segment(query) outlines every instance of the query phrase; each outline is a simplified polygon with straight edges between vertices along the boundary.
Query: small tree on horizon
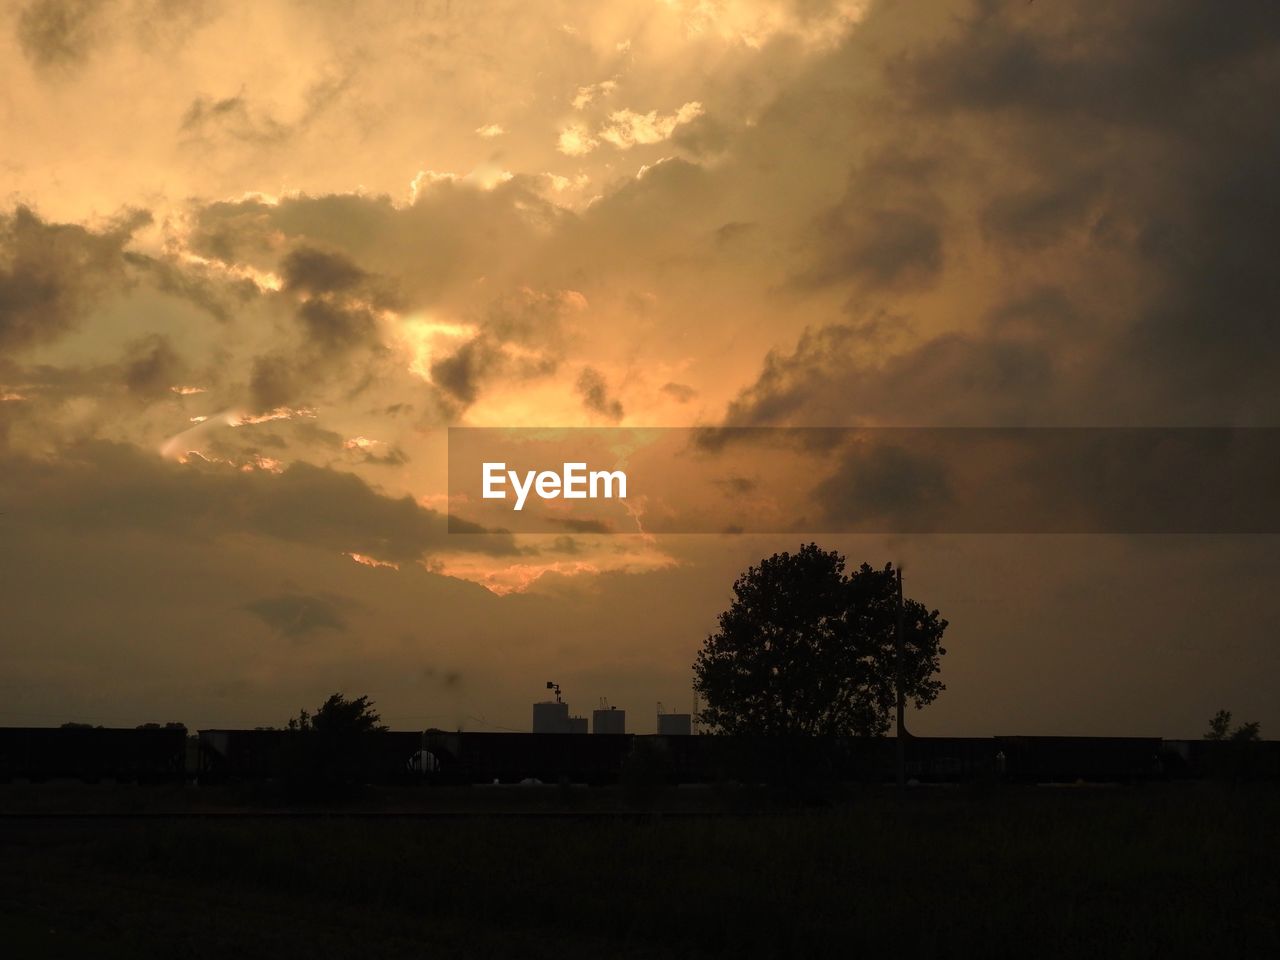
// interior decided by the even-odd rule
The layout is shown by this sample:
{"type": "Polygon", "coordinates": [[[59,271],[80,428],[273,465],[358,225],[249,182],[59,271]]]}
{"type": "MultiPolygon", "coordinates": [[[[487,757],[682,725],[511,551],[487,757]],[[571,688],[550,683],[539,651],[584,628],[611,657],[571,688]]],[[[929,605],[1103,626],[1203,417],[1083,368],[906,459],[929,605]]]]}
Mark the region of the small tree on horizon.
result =
{"type": "Polygon", "coordinates": [[[349,700],[339,693],[333,693],[312,715],[304,709],[300,711],[298,717],[289,719],[287,729],[294,731],[311,732],[323,735],[343,735],[363,733],[380,732],[387,730],[369,697],[365,695],[349,700]]]}
{"type": "Polygon", "coordinates": [[[330,798],[341,795],[363,783],[367,774],[372,735],[387,730],[368,695],[349,700],[340,693],[334,693],[313,713],[303,710],[286,724],[290,734],[286,753],[290,781],[301,797],[330,798]]]}
{"type": "MultiPolygon", "coordinates": [[[[809,543],[794,554],[778,553],[751,567],[733,583],[734,601],[719,617],[719,630],[707,638],[694,664],[694,688],[705,703],[698,720],[720,733],[746,735],[881,735],[888,731],[896,700],[897,572],[890,563],[880,570],[864,563],[851,575],[845,575],[845,557],[809,543]]],[[[940,643],[948,622],[916,600],[904,599],[904,694],[919,709],[932,702],[945,687],[936,677],[945,650],[940,643]]]]}
{"type": "Polygon", "coordinates": [[[1209,730],[1203,735],[1203,739],[1218,741],[1228,740],[1235,741],[1255,741],[1260,740],[1260,722],[1254,721],[1242,724],[1231,730],[1232,713],[1224,709],[1217,712],[1210,722],[1209,730]]]}

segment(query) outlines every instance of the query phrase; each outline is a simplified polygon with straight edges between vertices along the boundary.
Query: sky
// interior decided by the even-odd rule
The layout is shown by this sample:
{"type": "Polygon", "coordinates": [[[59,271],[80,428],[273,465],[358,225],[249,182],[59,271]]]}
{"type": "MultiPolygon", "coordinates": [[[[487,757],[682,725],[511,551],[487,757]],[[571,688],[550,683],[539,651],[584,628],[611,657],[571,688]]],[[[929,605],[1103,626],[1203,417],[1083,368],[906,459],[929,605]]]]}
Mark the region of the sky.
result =
{"type": "Polygon", "coordinates": [[[940,698],[908,724],[928,735],[1059,734],[1198,736],[1220,707],[1280,730],[1280,617],[1274,604],[1280,544],[1269,535],[974,535],[449,533],[448,427],[1279,427],[1280,9],[1271,3],[872,2],[868,0],[628,0],[621,2],[38,0],[0,3],[0,724],[186,722],[190,727],[276,725],[335,691],[371,695],[393,728],[529,729],[531,705],[555,679],[576,713],[609,698],[638,733],[653,732],[655,709],[689,710],[692,660],[746,566],[812,539],[859,562],[905,564],[907,592],[949,619],[940,698]]]}

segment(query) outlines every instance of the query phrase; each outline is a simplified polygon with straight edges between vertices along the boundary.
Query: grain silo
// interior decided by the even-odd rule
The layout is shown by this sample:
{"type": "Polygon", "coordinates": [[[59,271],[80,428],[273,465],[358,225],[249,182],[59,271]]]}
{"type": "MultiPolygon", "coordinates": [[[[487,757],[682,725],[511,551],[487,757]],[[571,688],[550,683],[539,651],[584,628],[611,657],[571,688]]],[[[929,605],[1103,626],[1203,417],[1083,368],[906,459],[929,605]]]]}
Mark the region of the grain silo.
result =
{"type": "Polygon", "coordinates": [[[592,724],[592,733],[597,734],[607,734],[618,735],[625,734],[625,710],[620,710],[615,707],[604,707],[593,711],[592,724]]]}
{"type": "Polygon", "coordinates": [[[692,736],[692,715],[688,713],[658,713],[657,718],[657,734],[664,736],[692,736]]]}
{"type": "Polygon", "coordinates": [[[566,703],[558,701],[545,701],[533,704],[533,730],[534,734],[543,733],[565,733],[570,732],[569,708],[566,703]]]}

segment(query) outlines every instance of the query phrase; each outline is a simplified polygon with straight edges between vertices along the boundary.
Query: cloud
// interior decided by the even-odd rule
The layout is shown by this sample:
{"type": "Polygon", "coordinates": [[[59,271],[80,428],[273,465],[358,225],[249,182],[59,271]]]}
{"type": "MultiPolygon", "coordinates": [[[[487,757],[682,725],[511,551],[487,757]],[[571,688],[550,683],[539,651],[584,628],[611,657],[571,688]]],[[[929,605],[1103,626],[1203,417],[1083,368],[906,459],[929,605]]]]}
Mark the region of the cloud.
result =
{"type": "Polygon", "coordinates": [[[920,453],[911,446],[874,442],[853,444],[839,458],[834,471],[814,488],[813,497],[821,512],[822,521],[837,529],[854,529],[861,525],[881,523],[883,529],[918,529],[944,508],[952,498],[945,462],[920,453]]]}
{"type": "MultiPolygon", "coordinates": [[[[612,526],[603,521],[593,519],[564,517],[551,517],[549,522],[567,529],[574,533],[583,534],[606,534],[614,532],[612,526]]],[[[556,551],[573,553],[578,552],[576,543],[571,538],[563,537],[557,537],[554,543],[556,551]],[[569,540],[568,544],[564,543],[565,540],[569,540]]]]}
{"type": "Polygon", "coordinates": [[[599,140],[591,135],[588,128],[584,124],[578,123],[572,123],[562,129],[558,135],[557,148],[561,154],[572,157],[579,157],[588,154],[598,146],[599,140]]]}
{"type": "Polygon", "coordinates": [[[681,403],[687,403],[694,399],[697,395],[697,391],[692,387],[685,384],[674,382],[667,382],[660,388],[662,392],[672,397],[677,401],[681,403]]]}
{"type": "Polygon", "coordinates": [[[432,381],[463,407],[471,405],[477,400],[481,382],[500,363],[501,355],[497,348],[484,337],[478,337],[462,345],[452,354],[433,363],[430,369],[432,381]]]}
{"type": "Polygon", "coordinates": [[[624,417],[624,410],[620,400],[609,395],[607,385],[602,374],[594,368],[589,366],[583,368],[578,377],[576,388],[586,409],[616,423],[624,417]]]}
{"type": "Polygon", "coordinates": [[[1183,2],[1112,10],[1084,9],[1026,16],[1006,16],[995,5],[979,4],[945,41],[903,57],[888,67],[890,78],[911,93],[915,113],[963,131],[962,150],[980,153],[983,139],[1000,144],[1000,155],[974,198],[986,238],[1007,257],[1048,257],[1034,269],[1055,269],[1059,276],[1108,277],[1107,291],[1121,312],[1107,337],[1095,326],[1090,350],[1096,360],[1081,372],[1097,379],[1080,393],[1112,392],[1114,408],[1129,417],[1196,422],[1263,418],[1278,398],[1268,373],[1280,357],[1280,336],[1270,319],[1280,307],[1280,294],[1265,252],[1276,243],[1275,219],[1256,214],[1280,203],[1280,137],[1270,119],[1280,68],[1280,11],[1267,4],[1245,4],[1230,18],[1197,4],[1183,2]],[[1089,144],[1082,150],[1061,149],[1066,143],[1089,144]]]}
{"type": "Polygon", "coordinates": [[[843,200],[816,217],[810,233],[811,264],[794,278],[795,283],[812,287],[854,281],[870,288],[904,288],[932,283],[944,266],[943,207],[926,185],[936,164],[890,151],[852,170],[843,200]]]}
{"type": "Polygon", "coordinates": [[[597,83],[579,87],[571,104],[574,110],[581,111],[599,97],[608,96],[616,90],[618,85],[615,80],[607,80],[597,83]]]}
{"type": "Polygon", "coordinates": [[[131,350],[132,358],[125,364],[124,381],[129,391],[138,396],[150,399],[165,396],[172,391],[172,386],[184,377],[186,367],[167,338],[153,334],[136,343],[131,350]]]}
{"type": "Polygon", "coordinates": [[[690,100],[671,114],[661,115],[656,110],[643,114],[627,109],[612,112],[609,116],[609,122],[599,130],[599,138],[622,150],[627,150],[637,145],[647,145],[661,142],[670,138],[678,126],[689,123],[703,114],[703,104],[690,100]]]}
{"type": "Polygon", "coordinates": [[[17,37],[24,55],[35,65],[43,68],[76,66],[87,58],[103,25],[101,14],[109,4],[103,0],[33,0],[19,14],[17,22],[17,37]]]}
{"type": "Polygon", "coordinates": [[[1041,339],[1026,340],[1016,336],[947,334],[935,337],[887,359],[877,359],[866,347],[876,341],[865,325],[836,324],[805,332],[792,352],[770,351],[756,380],[730,402],[723,421],[726,426],[846,426],[864,424],[927,425],[1047,424],[1068,421],[1075,411],[1064,408],[1059,399],[1066,388],[1061,384],[1052,348],[1041,339]]]}
{"type": "Polygon", "coordinates": [[[485,304],[479,318],[476,334],[450,353],[432,362],[430,369],[431,380],[460,411],[477,402],[485,384],[496,378],[524,381],[547,377],[555,372],[565,351],[564,323],[567,316],[585,308],[585,298],[575,291],[567,290],[549,292],[523,287],[516,291],[497,297],[485,304]]]}
{"type": "Polygon", "coordinates": [[[231,96],[219,97],[197,96],[189,105],[182,118],[179,128],[184,146],[206,149],[212,144],[225,141],[258,148],[274,148],[303,133],[339,100],[350,83],[350,75],[335,73],[323,73],[308,84],[303,92],[296,114],[292,119],[282,120],[269,108],[254,103],[243,91],[231,96]]]}
{"type": "Polygon", "coordinates": [[[89,314],[97,299],[123,288],[126,279],[123,249],[134,231],[151,219],[142,212],[129,213],[99,233],[78,225],[47,223],[26,206],[19,206],[10,214],[0,214],[0,350],[9,350],[52,340],[69,330],[89,314]]]}
{"type": "Polygon", "coordinates": [[[329,252],[301,245],[291,250],[282,260],[280,266],[286,289],[299,291],[311,295],[346,292],[359,287],[369,279],[369,275],[356,264],[351,258],[340,252],[329,252]]]}
{"type": "Polygon", "coordinates": [[[299,307],[297,315],[306,336],[306,342],[325,355],[348,351],[358,346],[370,346],[376,341],[377,327],[376,319],[370,310],[360,305],[344,305],[325,299],[313,298],[304,301],[299,307]]]}
{"type": "Polygon", "coordinates": [[[180,263],[171,257],[155,257],[135,251],[129,250],[123,253],[123,259],[134,271],[160,291],[187,301],[222,323],[228,323],[236,310],[245,306],[262,292],[251,277],[213,277],[201,265],[180,263]]]}
{"type": "Polygon", "coordinates": [[[390,497],[379,493],[355,475],[298,461],[279,473],[212,462],[196,456],[187,464],[168,462],[129,446],[98,441],[66,448],[56,461],[7,455],[0,478],[0,489],[13,521],[81,531],[146,531],[167,536],[211,540],[245,534],[321,549],[335,556],[347,551],[396,562],[416,561],[441,553],[465,551],[501,556],[516,553],[509,535],[458,538],[448,532],[444,515],[419,506],[412,497],[390,497]]]}
{"type": "Polygon", "coordinates": [[[349,628],[341,609],[355,605],[350,600],[332,595],[322,595],[314,596],[301,593],[287,593],[257,599],[244,604],[244,609],[255,615],[281,637],[293,639],[324,630],[344,632],[349,628]]]}

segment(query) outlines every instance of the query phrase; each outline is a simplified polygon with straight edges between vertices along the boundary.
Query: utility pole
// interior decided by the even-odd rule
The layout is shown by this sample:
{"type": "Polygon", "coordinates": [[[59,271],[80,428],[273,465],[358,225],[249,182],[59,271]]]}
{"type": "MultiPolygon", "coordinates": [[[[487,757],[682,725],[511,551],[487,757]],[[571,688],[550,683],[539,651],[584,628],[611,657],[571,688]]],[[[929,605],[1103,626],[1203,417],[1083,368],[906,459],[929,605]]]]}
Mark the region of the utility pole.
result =
{"type": "Polygon", "coordinates": [[[896,609],[895,654],[896,722],[896,753],[897,783],[900,790],[904,790],[906,783],[905,769],[904,678],[904,611],[902,570],[900,564],[896,571],[896,609]]]}

